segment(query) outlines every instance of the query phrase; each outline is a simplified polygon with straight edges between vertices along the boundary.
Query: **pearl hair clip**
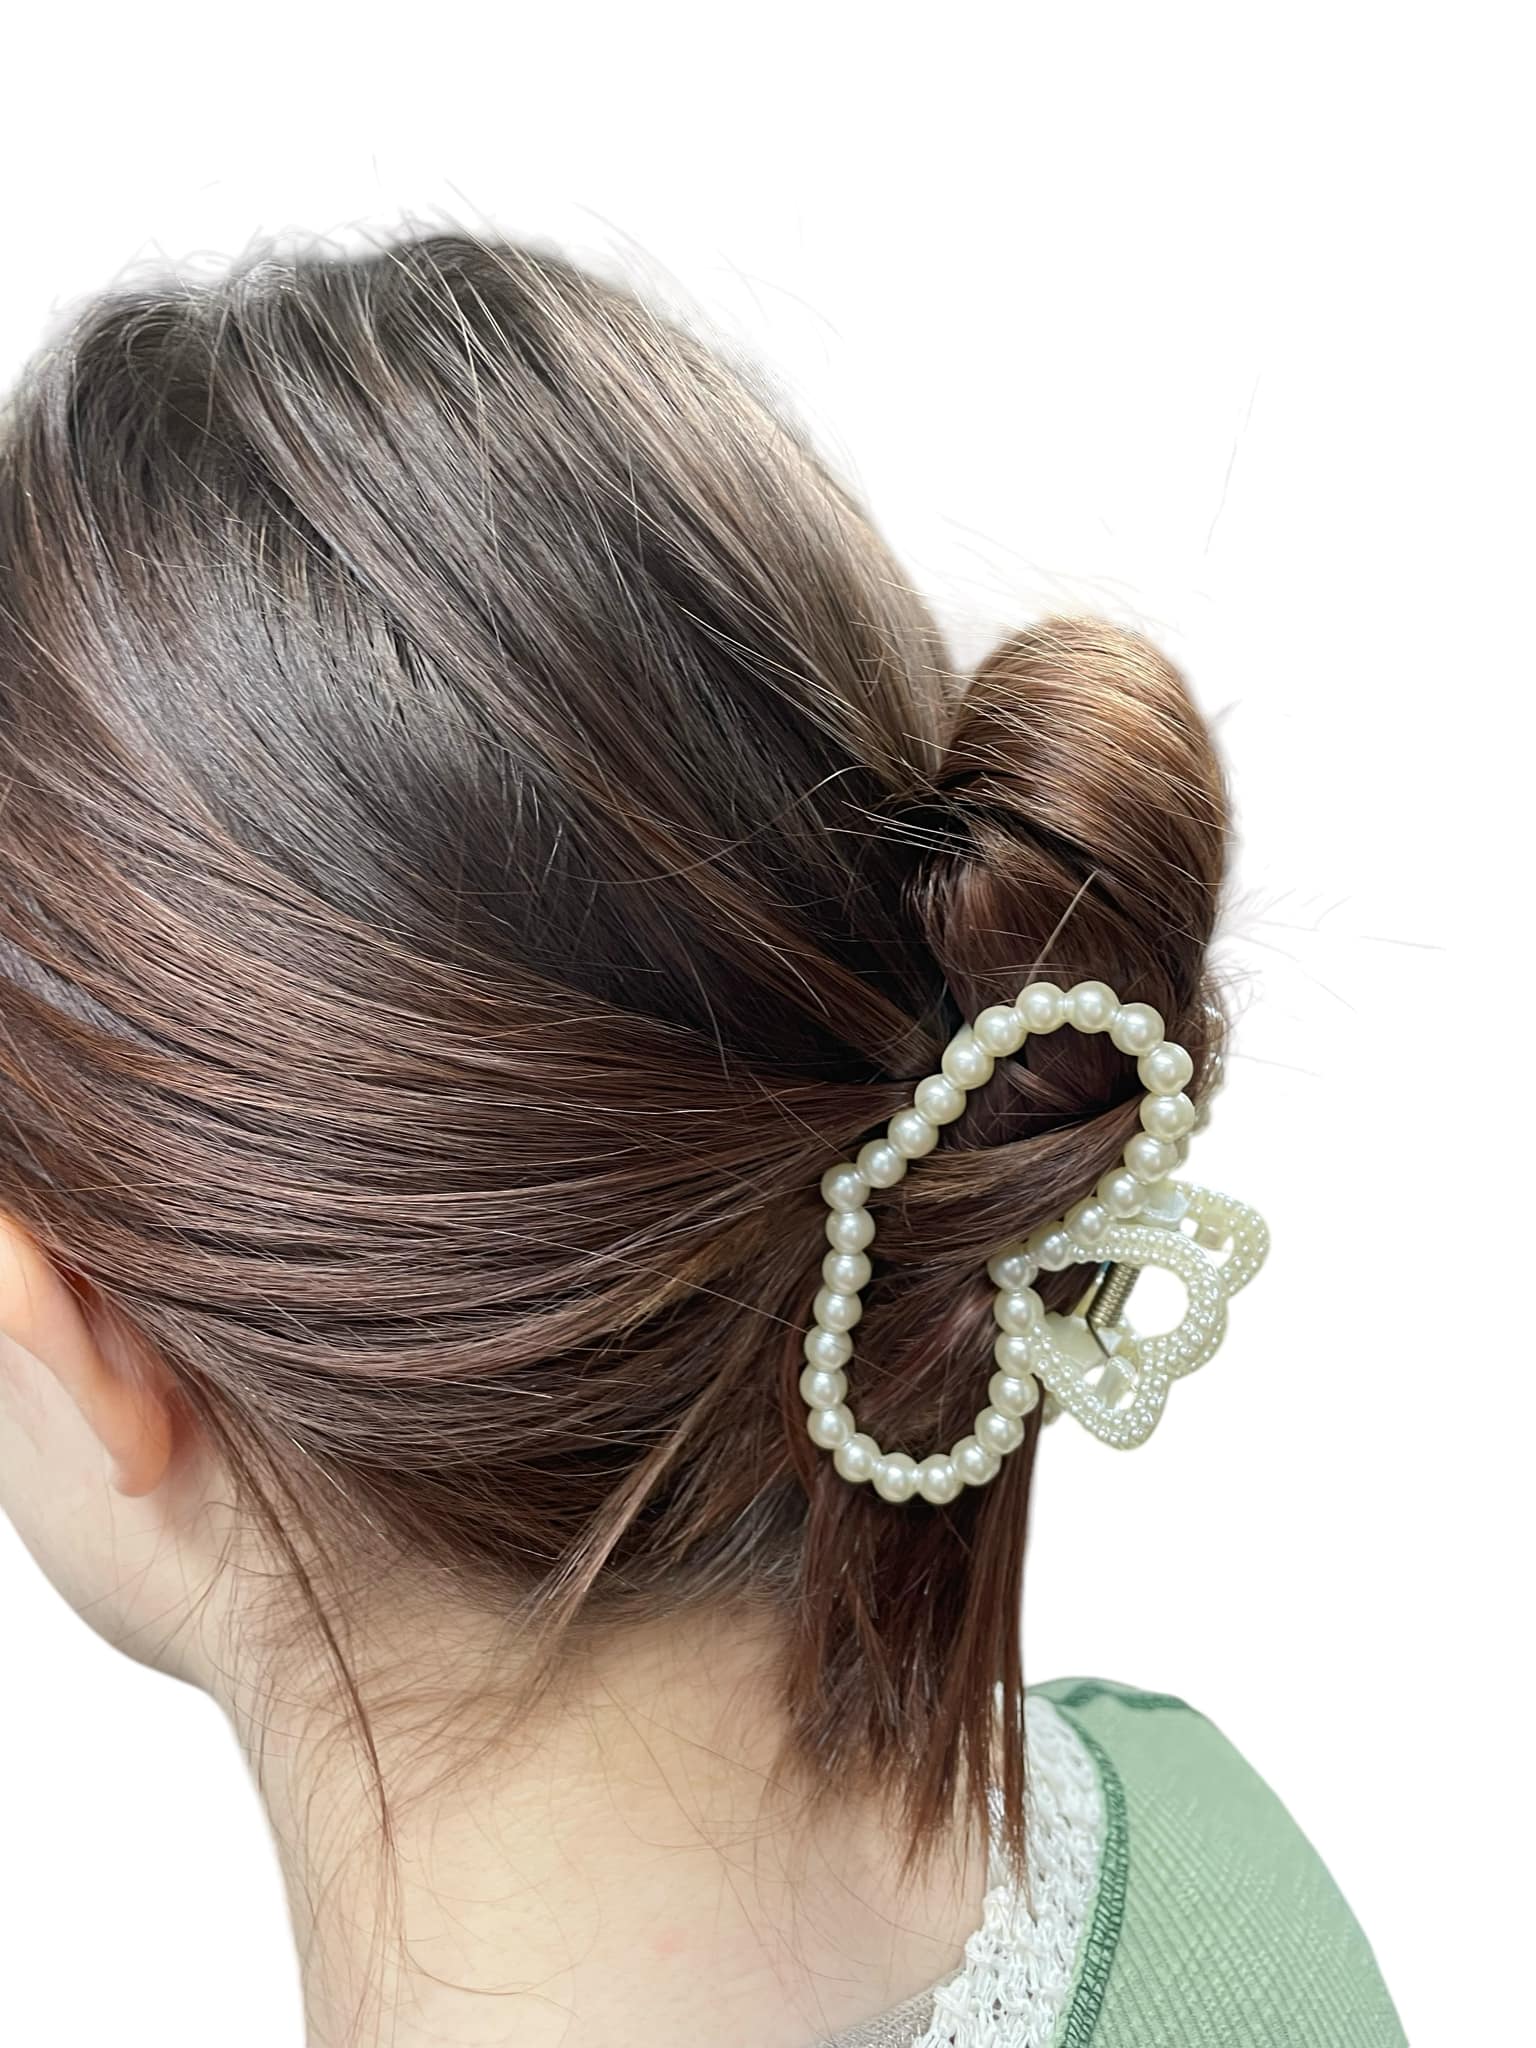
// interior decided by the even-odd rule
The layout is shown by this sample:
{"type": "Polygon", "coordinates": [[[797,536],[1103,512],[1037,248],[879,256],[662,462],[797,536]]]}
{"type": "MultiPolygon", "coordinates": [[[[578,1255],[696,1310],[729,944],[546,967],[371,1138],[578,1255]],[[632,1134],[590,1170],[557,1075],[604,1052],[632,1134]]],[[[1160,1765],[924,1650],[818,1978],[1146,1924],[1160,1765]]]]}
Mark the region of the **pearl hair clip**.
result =
{"type": "Polygon", "coordinates": [[[1269,1247],[1268,1227],[1254,1209],[1217,1191],[1169,1178],[1205,1117],[1182,1090],[1194,1071],[1189,1052],[1164,1036],[1163,1018],[1146,1003],[1122,1003],[1104,982],[1084,981],[1067,992],[1043,980],[1024,986],[1014,1003],[990,1006],[957,1032],[942,1054],[941,1069],[916,1085],[912,1105],[891,1118],[886,1133],[822,1176],[828,1242],[799,1384],[812,1440],[831,1453],[838,1473],[896,1503],[919,1497],[938,1505],[990,1480],[1025,1437],[1024,1419],[1044,1398],[1045,1421],[1064,1409],[1099,1440],[1124,1449],[1145,1442],[1162,1414],[1170,1383],[1209,1361],[1225,1332],[1227,1301],[1257,1273],[1269,1247]],[[906,1451],[887,1451],[857,1427],[846,1401],[847,1377],[876,1226],[866,1204],[872,1190],[892,1187],[937,1144],[939,1128],[962,1115],[968,1093],[990,1079],[997,1059],[1019,1052],[1027,1036],[1051,1033],[1066,1024],[1084,1033],[1107,1032],[1118,1050],[1135,1057],[1146,1094],[1140,1106],[1141,1130],[1124,1146],[1123,1161],[1063,1217],[997,1250],[986,1267],[995,1288],[994,1372],[971,1432],[918,1462],[906,1451]],[[1127,1297],[1142,1269],[1155,1265],[1174,1273],[1188,1293],[1183,1318],[1168,1332],[1141,1336],[1123,1319],[1127,1297]],[[1040,1273],[1081,1263],[1097,1264],[1098,1276],[1070,1315],[1046,1310],[1032,1284],[1040,1273]]]}

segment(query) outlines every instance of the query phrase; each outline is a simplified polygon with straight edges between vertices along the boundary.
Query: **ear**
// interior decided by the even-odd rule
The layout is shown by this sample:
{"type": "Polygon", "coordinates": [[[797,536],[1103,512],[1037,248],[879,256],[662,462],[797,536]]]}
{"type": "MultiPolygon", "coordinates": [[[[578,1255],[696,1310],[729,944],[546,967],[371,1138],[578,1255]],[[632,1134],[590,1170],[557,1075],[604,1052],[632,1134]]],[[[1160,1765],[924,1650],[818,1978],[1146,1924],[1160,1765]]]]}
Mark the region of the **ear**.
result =
{"type": "Polygon", "coordinates": [[[52,1373],[107,1454],[110,1484],[129,1497],[151,1493],[162,1482],[171,1459],[174,1437],[170,1389],[163,1373],[101,1301],[89,1283],[60,1269],[24,1227],[0,1212],[0,1330],[52,1373]]]}

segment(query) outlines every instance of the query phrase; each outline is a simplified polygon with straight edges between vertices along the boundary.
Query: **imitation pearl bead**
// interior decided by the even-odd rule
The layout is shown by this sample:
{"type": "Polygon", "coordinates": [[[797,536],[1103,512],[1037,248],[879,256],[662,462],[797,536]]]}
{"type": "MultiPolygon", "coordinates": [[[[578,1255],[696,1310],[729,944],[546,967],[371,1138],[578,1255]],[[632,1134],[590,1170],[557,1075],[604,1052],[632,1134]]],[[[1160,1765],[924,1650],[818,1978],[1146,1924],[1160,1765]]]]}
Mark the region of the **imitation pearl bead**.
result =
{"type": "Polygon", "coordinates": [[[938,1132],[935,1121],[927,1117],[914,1107],[897,1113],[890,1121],[887,1128],[888,1141],[908,1160],[922,1157],[932,1151],[937,1142],[938,1132]]]}
{"type": "Polygon", "coordinates": [[[917,1464],[907,1452],[897,1451],[884,1454],[877,1462],[873,1476],[873,1484],[876,1492],[889,1501],[898,1502],[909,1500],[918,1488],[917,1464]]]}
{"type": "Polygon", "coordinates": [[[989,1259],[987,1267],[988,1274],[995,1286],[1006,1291],[1010,1291],[1029,1286],[1038,1275],[1038,1262],[1022,1243],[1015,1243],[1003,1248],[989,1259]]]}
{"type": "Polygon", "coordinates": [[[868,1141],[859,1151],[856,1162],[858,1170],[873,1187],[884,1189],[896,1184],[907,1174],[908,1158],[888,1139],[868,1141]]]}
{"type": "Polygon", "coordinates": [[[834,1456],[835,1467],[841,1476],[855,1483],[870,1481],[882,1456],[879,1444],[867,1433],[857,1432],[837,1447],[834,1456]]]}
{"type": "Polygon", "coordinates": [[[965,1090],[941,1073],[930,1075],[920,1082],[914,1092],[914,1108],[932,1124],[942,1125],[955,1120],[963,1113],[966,1102],[965,1090]]]}
{"type": "Polygon", "coordinates": [[[1140,1119],[1145,1129],[1155,1136],[1174,1143],[1193,1128],[1195,1120],[1195,1107],[1187,1095],[1179,1093],[1171,1095],[1150,1094],[1143,1098],[1140,1109],[1140,1119]]]}
{"type": "Polygon", "coordinates": [[[1056,1031],[1066,1020],[1065,995],[1055,983],[1036,982],[1028,985],[1019,992],[1015,1006],[1023,1017],[1029,1031],[1037,1035],[1056,1031]]]}
{"type": "Polygon", "coordinates": [[[997,1058],[1018,1052],[1024,1041],[1027,1029],[1025,1020],[1015,1005],[993,1005],[978,1014],[972,1027],[977,1041],[997,1058]]]}
{"type": "Polygon", "coordinates": [[[1012,1377],[1021,1377],[1032,1371],[1033,1355],[1030,1337],[1024,1333],[1001,1331],[993,1343],[993,1360],[1001,1372],[1012,1377]]]}
{"type": "Polygon", "coordinates": [[[993,1407],[1004,1414],[1021,1418],[1031,1412],[1040,1400],[1040,1387],[1032,1375],[998,1371],[992,1375],[988,1385],[988,1398],[993,1407]]]}
{"type": "Polygon", "coordinates": [[[1022,1441],[1024,1432],[1022,1423],[1019,1418],[989,1405],[978,1412],[974,1422],[974,1430],[979,1441],[1001,1454],[1005,1455],[1017,1448],[1022,1441]]]}
{"type": "Polygon", "coordinates": [[[829,1289],[838,1293],[858,1293],[869,1281],[872,1274],[872,1263],[864,1252],[844,1253],[830,1250],[823,1259],[822,1270],[823,1279],[829,1289]]]}
{"type": "Polygon", "coordinates": [[[1111,1038],[1118,1050],[1138,1057],[1147,1053],[1162,1041],[1165,1021],[1156,1009],[1144,1003],[1130,1003],[1121,1006],[1110,1026],[1111,1038]]]}
{"type": "Polygon", "coordinates": [[[1025,1335],[1039,1324],[1042,1313],[1041,1297],[1032,1289],[1024,1288],[1010,1292],[1000,1292],[994,1297],[993,1312],[995,1322],[1002,1331],[1010,1334],[1025,1335]]]}
{"type": "Polygon", "coordinates": [[[943,1454],[932,1454],[924,1459],[918,1467],[918,1489],[924,1499],[935,1504],[944,1504],[956,1498],[962,1489],[964,1482],[951,1457],[943,1454]]]}
{"type": "Polygon", "coordinates": [[[1060,1271],[1078,1262],[1078,1250],[1067,1231],[1059,1225],[1046,1228],[1029,1240],[1029,1249],[1044,1271],[1060,1271]]]}
{"type": "Polygon", "coordinates": [[[1139,1181],[1149,1182],[1164,1178],[1177,1164],[1173,1146],[1144,1131],[1129,1140],[1124,1149],[1125,1165],[1139,1181]]]}
{"type": "Polygon", "coordinates": [[[825,1221],[825,1235],[833,1250],[848,1252],[861,1251],[871,1242],[875,1234],[875,1220],[866,1207],[850,1210],[830,1211],[825,1221]]]}
{"type": "Polygon", "coordinates": [[[815,1409],[808,1414],[807,1421],[808,1432],[816,1443],[825,1449],[835,1449],[844,1444],[855,1434],[854,1420],[849,1407],[841,1403],[831,1407],[815,1409]]]}
{"type": "Polygon", "coordinates": [[[799,1377],[799,1391],[802,1399],[810,1406],[816,1408],[834,1408],[844,1401],[847,1391],[847,1376],[841,1369],[825,1370],[808,1364],[799,1377]]]}
{"type": "Polygon", "coordinates": [[[1143,1186],[1129,1170],[1122,1168],[1106,1174],[1099,1181],[1096,1192],[1099,1199],[1114,1217],[1128,1219],[1138,1214],[1142,1205],[1144,1193],[1143,1186]]]}
{"type": "Polygon", "coordinates": [[[1186,1086],[1193,1074],[1193,1059],[1183,1047],[1168,1040],[1148,1050],[1138,1059],[1138,1075],[1144,1087],[1155,1094],[1176,1094],[1186,1086]]]}
{"type": "Polygon", "coordinates": [[[1113,1220],[1106,1206],[1092,1199],[1075,1204],[1064,1219],[1067,1232],[1079,1246],[1091,1247],[1099,1242],[1110,1227],[1113,1220]]]}
{"type": "Polygon", "coordinates": [[[1075,985],[1066,998],[1066,1019],[1080,1032],[1093,1033],[1109,1030],[1118,1007],[1118,1000],[1113,990],[1101,981],[1085,981],[1075,985]]]}
{"type": "Polygon", "coordinates": [[[961,1438],[951,1448],[950,1456],[965,1483],[975,1486],[985,1484],[995,1476],[1000,1467],[1000,1454],[973,1434],[961,1438]]]}
{"type": "Polygon", "coordinates": [[[813,1306],[813,1312],[816,1322],[826,1329],[843,1332],[851,1330],[858,1322],[863,1312],[862,1303],[857,1294],[839,1292],[823,1286],[816,1295],[813,1306]]]}
{"type": "Polygon", "coordinates": [[[821,1178],[821,1197],[830,1209],[849,1210],[863,1206],[869,1197],[870,1185],[854,1164],[846,1161],[828,1168],[821,1178]]]}
{"type": "Polygon", "coordinates": [[[984,1084],[992,1075],[995,1063],[992,1054],[978,1041],[972,1028],[967,1026],[955,1035],[946,1047],[941,1059],[941,1068],[944,1075],[963,1090],[972,1090],[984,1084]]]}
{"type": "Polygon", "coordinates": [[[801,1348],[810,1367],[831,1371],[842,1368],[852,1359],[852,1338],[844,1331],[827,1328],[817,1324],[807,1331],[801,1348]]]}

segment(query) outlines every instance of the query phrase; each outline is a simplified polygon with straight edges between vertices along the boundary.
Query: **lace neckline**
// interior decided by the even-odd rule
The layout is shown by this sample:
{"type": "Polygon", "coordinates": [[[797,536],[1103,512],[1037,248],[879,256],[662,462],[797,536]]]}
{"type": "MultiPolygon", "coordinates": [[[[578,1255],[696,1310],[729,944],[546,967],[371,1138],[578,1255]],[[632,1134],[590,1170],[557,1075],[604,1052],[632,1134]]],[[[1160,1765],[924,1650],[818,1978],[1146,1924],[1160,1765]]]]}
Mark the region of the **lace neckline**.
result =
{"type": "MultiPolygon", "coordinates": [[[[814,2046],[818,2048],[1048,2048],[1073,1990],[1081,1951],[1096,1897],[1105,1829],[1104,1795],[1095,1761],[1072,1724],[1047,1699],[1030,1693],[1025,1702],[1029,1787],[1028,1888],[1016,1884],[995,1851],[980,1925],[967,1940],[960,1968],[902,2004],[814,2046]]],[[[995,1793],[991,1801],[995,1819],[1001,1802],[995,1793]]]]}

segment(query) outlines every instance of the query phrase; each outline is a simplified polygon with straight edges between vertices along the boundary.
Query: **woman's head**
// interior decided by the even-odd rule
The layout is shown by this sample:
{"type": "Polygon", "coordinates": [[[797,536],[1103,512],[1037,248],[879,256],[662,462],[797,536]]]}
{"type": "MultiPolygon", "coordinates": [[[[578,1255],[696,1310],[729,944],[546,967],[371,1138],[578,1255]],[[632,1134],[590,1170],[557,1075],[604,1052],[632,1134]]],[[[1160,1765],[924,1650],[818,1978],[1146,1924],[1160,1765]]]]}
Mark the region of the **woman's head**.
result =
{"type": "MultiPolygon", "coordinates": [[[[119,290],[92,303],[27,371],[0,440],[0,715],[7,783],[0,884],[0,1321],[44,1365],[92,1353],[73,1388],[136,1497],[194,1444],[229,1501],[245,1623],[312,1625],[346,1668],[346,1586],[359,1575],[517,1624],[533,1674],[615,1630],[686,1609],[748,1615],[780,1635],[789,1763],[890,1785],[919,1843],[1000,1774],[1014,1846],[1021,1822],[1018,1589],[1035,1433],[994,1482],[944,1507],[894,1506],[841,1480],[804,1431],[801,1340],[825,1247],[819,1177],[900,1109],[957,1024],[1038,973],[1154,1004],[1206,1077],[1217,1030],[1205,960],[1222,880],[1225,800],[1208,737],[1175,670],[1142,638],[1097,621],[1058,619],[1010,638],[967,680],[867,516],[750,377],[627,293],[542,253],[444,232],[353,255],[256,256],[216,281],[119,290]]],[[[1003,1062],[922,1168],[885,1196],[857,1368],[859,1421],[883,1441],[942,1442],[966,1428],[990,1371],[989,1251],[1086,1194],[1137,1125],[1135,1069],[1105,1043],[1062,1032],[1003,1062]]],[[[4,1502],[69,1595],[123,1639],[105,1555],[114,1507],[60,1513],[49,1437],[0,1457],[4,1502]]],[[[1057,1306],[1082,1289],[1081,1271],[1042,1283],[1057,1306]]]]}

